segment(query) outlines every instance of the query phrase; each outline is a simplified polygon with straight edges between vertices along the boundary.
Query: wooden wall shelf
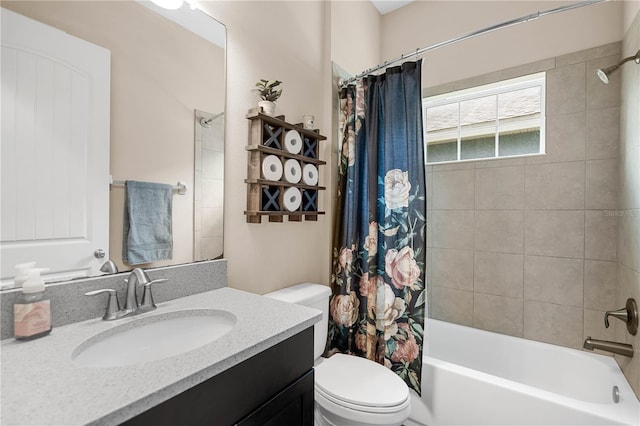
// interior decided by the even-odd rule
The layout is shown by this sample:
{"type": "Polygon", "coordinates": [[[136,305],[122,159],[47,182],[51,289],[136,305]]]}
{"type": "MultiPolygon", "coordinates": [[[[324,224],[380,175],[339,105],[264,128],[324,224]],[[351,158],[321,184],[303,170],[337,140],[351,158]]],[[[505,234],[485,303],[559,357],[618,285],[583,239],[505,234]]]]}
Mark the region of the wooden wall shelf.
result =
{"type": "Polygon", "coordinates": [[[302,155],[292,154],[281,149],[277,149],[258,145],[251,145],[244,148],[248,151],[252,151],[256,150],[264,153],[267,155],[276,155],[288,158],[296,159],[308,163],[319,165],[325,165],[327,162],[320,160],[314,158],[306,157],[302,155]]]}
{"type": "Polygon", "coordinates": [[[319,158],[319,142],[327,139],[319,131],[304,129],[302,125],[287,123],[284,116],[271,117],[263,114],[259,108],[249,110],[247,117],[249,121],[249,143],[246,149],[248,153],[248,170],[245,182],[248,186],[247,195],[247,208],[244,212],[248,223],[261,223],[262,217],[267,215],[269,222],[283,222],[285,217],[291,222],[308,221],[317,221],[317,216],[326,213],[318,210],[319,191],[327,189],[318,185],[319,167],[327,164],[319,158]],[[274,175],[264,176],[263,163],[268,156],[268,161],[281,165],[283,170],[287,163],[291,173],[284,173],[277,179],[268,179],[274,175]],[[306,170],[307,176],[301,174],[306,170]]]}

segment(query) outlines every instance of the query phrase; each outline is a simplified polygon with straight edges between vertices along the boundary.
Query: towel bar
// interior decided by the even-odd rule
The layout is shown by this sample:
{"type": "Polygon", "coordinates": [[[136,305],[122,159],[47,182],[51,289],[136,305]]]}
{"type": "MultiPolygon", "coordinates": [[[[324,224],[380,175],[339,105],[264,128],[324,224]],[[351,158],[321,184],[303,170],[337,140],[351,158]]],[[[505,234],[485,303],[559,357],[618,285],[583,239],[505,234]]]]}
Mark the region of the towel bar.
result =
{"type": "MultiPolygon", "coordinates": [[[[173,190],[177,191],[179,195],[185,195],[188,189],[187,185],[179,181],[178,182],[177,184],[173,186],[173,190]]],[[[113,180],[113,178],[110,178],[110,185],[114,186],[125,186],[125,181],[117,180],[113,180]]]]}

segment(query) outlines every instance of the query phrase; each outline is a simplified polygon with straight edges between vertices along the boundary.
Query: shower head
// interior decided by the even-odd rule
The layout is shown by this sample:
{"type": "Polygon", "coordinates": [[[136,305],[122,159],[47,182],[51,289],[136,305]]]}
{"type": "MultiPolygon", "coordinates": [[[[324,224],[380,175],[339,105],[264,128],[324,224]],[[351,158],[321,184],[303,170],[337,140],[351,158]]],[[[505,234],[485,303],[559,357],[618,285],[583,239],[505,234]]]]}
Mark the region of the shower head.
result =
{"type": "Polygon", "coordinates": [[[620,65],[617,64],[603,69],[598,69],[596,72],[598,76],[603,83],[608,84],[609,82],[609,77],[614,71],[618,69],[620,65]]]}
{"type": "Polygon", "coordinates": [[[640,64],[640,49],[635,56],[631,56],[623,59],[619,63],[603,69],[598,69],[596,72],[598,76],[603,83],[608,84],[609,82],[609,76],[619,68],[623,64],[629,61],[633,60],[636,64],[640,64]]]}

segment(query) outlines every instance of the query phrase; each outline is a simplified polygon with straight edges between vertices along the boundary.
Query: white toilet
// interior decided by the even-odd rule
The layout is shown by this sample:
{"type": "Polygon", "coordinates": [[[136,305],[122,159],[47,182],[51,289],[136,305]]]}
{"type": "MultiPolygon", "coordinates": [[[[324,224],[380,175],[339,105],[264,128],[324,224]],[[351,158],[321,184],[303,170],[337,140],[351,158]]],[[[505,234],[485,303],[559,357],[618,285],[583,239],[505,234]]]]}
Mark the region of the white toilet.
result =
{"type": "Polygon", "coordinates": [[[400,426],[409,417],[411,406],[408,386],[392,371],[372,361],[359,357],[340,354],[336,354],[327,359],[321,357],[325,347],[327,337],[330,288],[319,284],[303,283],[264,295],[275,299],[318,309],[322,311],[322,320],[314,325],[315,391],[315,424],[321,426],[368,426],[373,425],[400,426]]]}

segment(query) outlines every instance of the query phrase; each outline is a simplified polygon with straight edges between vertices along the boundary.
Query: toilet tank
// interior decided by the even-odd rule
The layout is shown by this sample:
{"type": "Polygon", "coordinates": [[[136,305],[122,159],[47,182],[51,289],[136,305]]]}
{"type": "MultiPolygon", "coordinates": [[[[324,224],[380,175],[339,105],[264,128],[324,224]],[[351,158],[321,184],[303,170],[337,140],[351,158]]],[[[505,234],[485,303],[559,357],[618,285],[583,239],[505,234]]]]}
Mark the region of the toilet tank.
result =
{"type": "Polygon", "coordinates": [[[266,297],[317,309],[322,311],[322,319],[314,325],[314,359],[318,359],[324,351],[326,343],[328,330],[328,319],[329,299],[331,292],[330,288],[324,285],[311,283],[303,283],[295,285],[263,295],[266,297]]]}

